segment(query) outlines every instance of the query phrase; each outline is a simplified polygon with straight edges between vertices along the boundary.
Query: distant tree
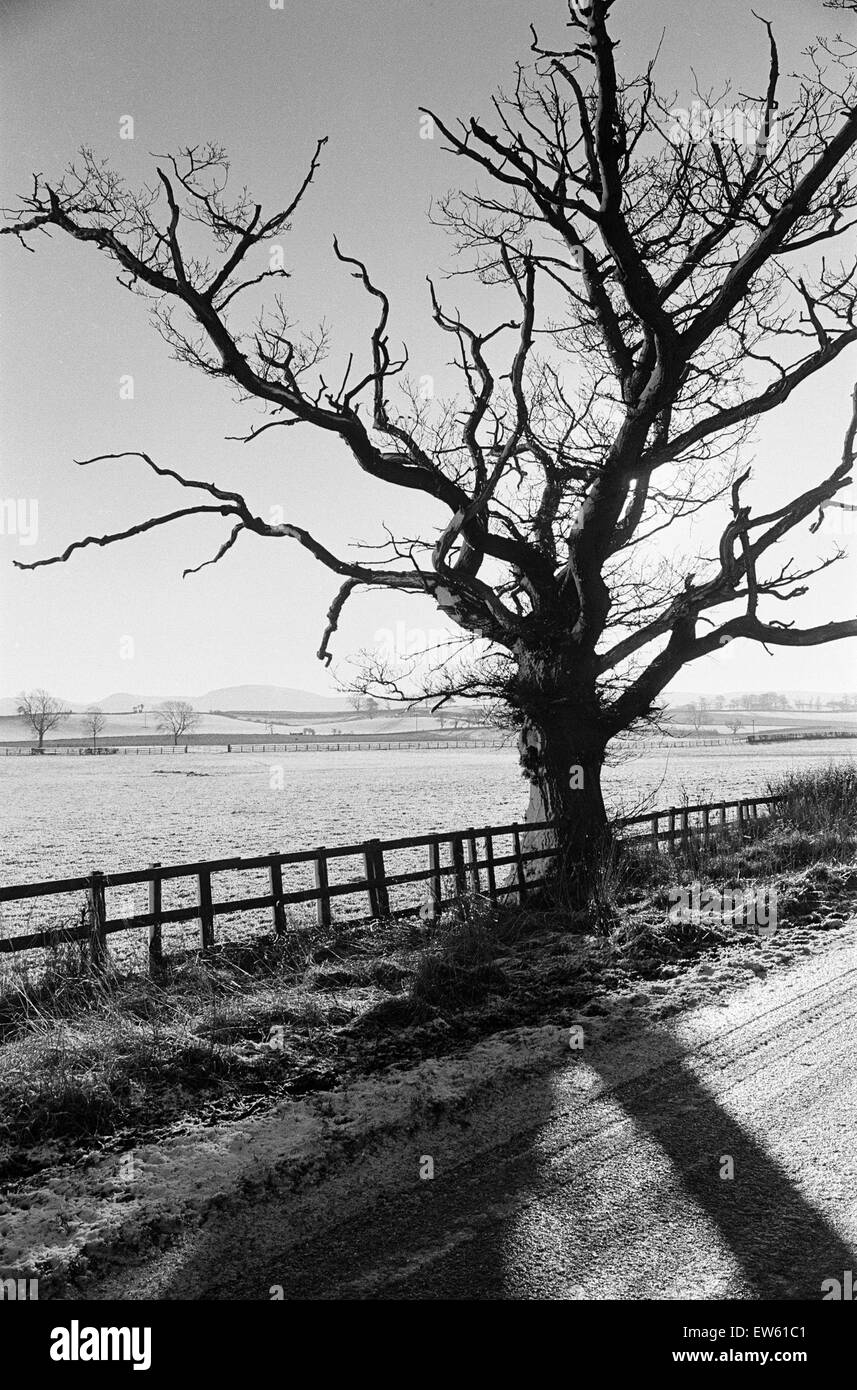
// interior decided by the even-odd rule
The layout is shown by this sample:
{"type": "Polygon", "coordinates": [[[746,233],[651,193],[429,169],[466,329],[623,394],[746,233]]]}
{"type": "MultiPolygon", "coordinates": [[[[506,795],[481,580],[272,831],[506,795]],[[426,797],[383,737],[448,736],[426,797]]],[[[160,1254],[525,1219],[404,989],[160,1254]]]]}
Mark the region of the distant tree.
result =
{"type": "Polygon", "coordinates": [[[168,701],[156,709],[158,732],[171,733],[173,740],[173,744],[177,745],[179,738],[197,726],[199,722],[200,716],[189,703],[182,701],[168,701]]]}
{"type": "Polygon", "coordinates": [[[742,720],[733,717],[729,722],[729,728],[733,735],[737,735],[742,726],[742,720]]]}
{"type": "Polygon", "coordinates": [[[106,717],[101,707],[93,706],[86,709],[84,716],[84,724],[92,740],[93,751],[97,746],[97,738],[103,731],[106,725],[106,717]]]}
{"type": "Polygon", "coordinates": [[[38,740],[38,750],[42,752],[45,735],[70,716],[71,710],[43,689],[20,694],[17,710],[19,716],[30,725],[38,740]]]}
{"type": "Polygon", "coordinates": [[[365,697],[361,694],[351,694],[348,698],[348,702],[355,712],[360,713],[365,707],[366,702],[365,697]]]}
{"type": "Polygon", "coordinates": [[[379,708],[379,704],[377,700],[369,696],[365,701],[365,705],[364,707],[370,718],[374,718],[379,708]]]}

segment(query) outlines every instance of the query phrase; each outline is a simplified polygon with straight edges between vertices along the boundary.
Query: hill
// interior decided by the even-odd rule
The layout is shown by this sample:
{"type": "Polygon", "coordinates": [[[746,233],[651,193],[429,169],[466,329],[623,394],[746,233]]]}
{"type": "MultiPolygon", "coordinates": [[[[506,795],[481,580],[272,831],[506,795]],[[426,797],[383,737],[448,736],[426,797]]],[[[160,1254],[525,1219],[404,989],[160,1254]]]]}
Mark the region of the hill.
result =
{"type": "MultiPolygon", "coordinates": [[[[346,696],[330,696],[293,688],[268,685],[238,685],[211,690],[199,696],[177,695],[142,695],[129,692],[119,692],[89,701],[62,701],[74,712],[83,712],[90,704],[97,705],[107,713],[128,712],[141,703],[148,711],[168,700],[184,700],[200,711],[223,710],[262,711],[344,711],[349,708],[346,696]]],[[[0,715],[15,715],[17,711],[17,697],[0,698],[0,715]]]]}

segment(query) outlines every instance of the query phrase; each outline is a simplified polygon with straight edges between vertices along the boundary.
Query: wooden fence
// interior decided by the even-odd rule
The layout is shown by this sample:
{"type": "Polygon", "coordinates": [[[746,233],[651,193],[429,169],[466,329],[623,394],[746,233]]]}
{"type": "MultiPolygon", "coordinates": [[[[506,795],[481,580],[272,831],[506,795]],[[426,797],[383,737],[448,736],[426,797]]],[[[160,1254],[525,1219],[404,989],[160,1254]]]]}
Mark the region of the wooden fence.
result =
{"type": "MultiPolygon", "coordinates": [[[[97,870],[85,876],[0,887],[0,904],[77,893],[86,894],[80,925],[0,937],[0,953],[16,953],[72,941],[88,941],[93,959],[102,962],[107,958],[107,938],[114,933],[137,929],[147,929],[149,965],[155,969],[162,960],[162,926],[196,920],[202,950],[214,945],[217,916],[267,910],[276,934],[288,931],[287,908],[314,902],[318,926],[332,927],[334,900],[363,895],[369,910],[367,917],[347,919],[352,922],[407,916],[424,909],[430,917],[469,894],[483,894],[493,902],[508,896],[522,904],[542,879],[526,877],[526,864],[555,855],[556,848],[523,849],[526,832],[551,830],[551,824],[513,824],[384,840],[374,839],[357,844],[165,866],[157,863],[146,868],[107,874],[97,870]],[[219,902],[214,896],[212,877],[226,871],[265,870],[268,878],[267,891],[219,902]],[[148,886],[148,911],[127,916],[108,917],[106,891],[135,885],[148,886]],[[194,903],[166,909],[162,904],[163,885],[171,880],[195,879],[194,903]],[[395,851],[426,850],[427,862],[423,869],[390,872],[389,858],[395,851]],[[426,883],[428,900],[391,909],[390,889],[426,883]],[[363,864],[363,876],[343,882],[331,882],[330,863],[359,856],[363,864]],[[311,866],[314,882],[310,889],[286,890],[283,881],[284,866],[311,866]],[[509,839],[512,852],[498,853],[497,840],[509,839]],[[498,883],[498,869],[511,870],[506,883],[498,883]]],[[[699,838],[705,843],[731,823],[741,832],[759,817],[759,806],[770,808],[789,797],[770,796],[675,807],[617,820],[614,825],[624,839],[674,851],[699,838]]]]}
{"type": "Polygon", "coordinates": [[[288,740],[256,743],[237,742],[178,744],[144,744],[122,743],[100,746],[95,750],[89,745],[50,743],[39,752],[37,747],[25,743],[0,745],[0,756],[85,756],[110,754],[163,756],[177,754],[330,752],[418,750],[462,751],[472,748],[504,749],[513,747],[512,739],[460,738],[448,737],[375,740],[340,737],[320,737],[313,742],[288,740]]]}

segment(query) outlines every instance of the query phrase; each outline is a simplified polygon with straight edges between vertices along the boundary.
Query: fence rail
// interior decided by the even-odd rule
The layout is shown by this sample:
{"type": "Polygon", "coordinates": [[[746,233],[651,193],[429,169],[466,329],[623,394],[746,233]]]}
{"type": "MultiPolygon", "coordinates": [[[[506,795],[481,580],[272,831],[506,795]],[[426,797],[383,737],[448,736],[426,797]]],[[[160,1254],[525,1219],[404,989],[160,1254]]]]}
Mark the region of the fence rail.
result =
{"type": "MultiPolygon", "coordinates": [[[[214,944],[218,916],[268,910],[276,935],[288,931],[287,907],[314,903],[318,924],[325,929],[333,924],[333,900],[356,895],[365,897],[370,914],[358,921],[411,915],[423,909],[430,918],[468,893],[484,894],[494,902],[506,896],[524,904],[528,893],[543,881],[541,877],[527,878],[527,864],[550,858],[559,851],[548,843],[526,850],[523,838],[527,833],[551,831],[552,822],[515,824],[474,828],[247,857],[241,856],[173,865],[152,864],[148,867],[108,874],[98,870],[76,877],[0,887],[0,904],[75,893],[86,894],[80,925],[0,937],[0,953],[16,953],[74,941],[88,941],[94,961],[106,960],[108,935],[147,928],[149,964],[154,970],[162,961],[161,929],[163,925],[196,921],[202,950],[214,944]],[[227,872],[267,871],[267,891],[219,901],[214,896],[212,876],[227,872]],[[107,916],[106,890],[137,885],[148,886],[148,911],[120,917],[107,916]],[[180,879],[196,879],[194,901],[184,907],[163,907],[163,884],[180,879]],[[390,910],[390,889],[426,883],[428,900],[390,910]],[[397,851],[426,849],[427,867],[391,873],[389,857],[397,851]],[[331,862],[357,857],[362,860],[364,876],[342,882],[330,881],[331,862]],[[313,870],[313,887],[301,889],[284,888],[283,867],[305,865],[313,870]],[[511,852],[498,853],[497,840],[511,840],[511,852]],[[498,883],[498,869],[512,869],[507,883],[498,883]]],[[[740,831],[759,818],[759,807],[771,808],[790,799],[782,795],[687,805],[619,819],[613,824],[623,839],[673,850],[700,836],[705,844],[731,822],[740,831]]]]}

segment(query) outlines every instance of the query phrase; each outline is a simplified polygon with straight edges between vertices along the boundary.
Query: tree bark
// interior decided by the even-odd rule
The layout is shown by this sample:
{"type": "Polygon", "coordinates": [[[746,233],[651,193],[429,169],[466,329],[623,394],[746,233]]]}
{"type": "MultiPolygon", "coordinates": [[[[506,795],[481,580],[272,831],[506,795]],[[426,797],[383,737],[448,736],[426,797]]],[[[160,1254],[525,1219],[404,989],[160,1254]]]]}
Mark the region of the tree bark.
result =
{"type": "Polygon", "coordinates": [[[547,880],[550,893],[570,906],[582,906],[588,898],[592,875],[609,841],[609,826],[600,782],[607,743],[598,723],[594,690],[574,689],[568,673],[546,671],[542,663],[539,672],[530,671],[529,687],[534,673],[543,681],[549,696],[522,708],[518,742],[520,766],[530,788],[522,841],[526,850],[554,849],[558,852],[543,860],[535,859],[527,865],[527,877],[547,880]],[[550,822],[551,829],[526,831],[526,825],[550,822]]]}

